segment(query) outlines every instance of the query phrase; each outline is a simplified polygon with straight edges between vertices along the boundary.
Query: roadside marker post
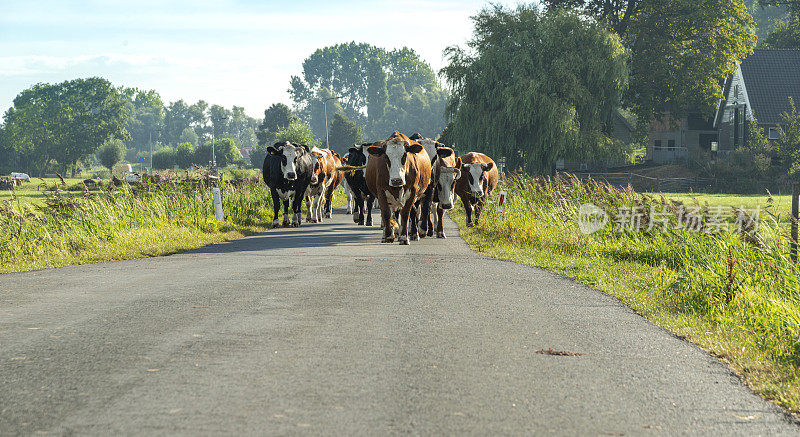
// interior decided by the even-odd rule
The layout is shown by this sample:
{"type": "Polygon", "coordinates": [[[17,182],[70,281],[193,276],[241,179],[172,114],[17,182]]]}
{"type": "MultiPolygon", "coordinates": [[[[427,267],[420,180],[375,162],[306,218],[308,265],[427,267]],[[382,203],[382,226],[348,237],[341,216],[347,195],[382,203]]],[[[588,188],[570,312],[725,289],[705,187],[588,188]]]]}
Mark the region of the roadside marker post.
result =
{"type": "Polygon", "coordinates": [[[504,214],[504,210],[505,200],[507,195],[506,191],[500,191],[499,193],[498,206],[498,212],[502,218],[504,214]]]}
{"type": "Polygon", "coordinates": [[[223,209],[222,205],[221,192],[219,188],[212,188],[213,201],[216,219],[220,221],[224,220],[223,209]]]}

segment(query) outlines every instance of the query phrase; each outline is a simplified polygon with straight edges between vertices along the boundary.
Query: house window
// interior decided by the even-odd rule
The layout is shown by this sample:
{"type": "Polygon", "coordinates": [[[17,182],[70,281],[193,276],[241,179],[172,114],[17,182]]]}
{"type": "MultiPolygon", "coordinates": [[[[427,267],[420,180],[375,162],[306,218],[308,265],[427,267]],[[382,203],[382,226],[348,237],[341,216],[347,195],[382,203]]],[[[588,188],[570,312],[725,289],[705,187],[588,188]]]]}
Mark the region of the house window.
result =
{"type": "Polygon", "coordinates": [[[770,127],[768,131],[768,138],[771,140],[775,140],[779,139],[779,133],[778,129],[774,127],[770,127]]]}
{"type": "Polygon", "coordinates": [[[661,149],[662,144],[661,140],[654,140],[654,148],[657,149],[661,149]]]}
{"type": "Polygon", "coordinates": [[[668,149],[670,150],[674,150],[675,148],[675,140],[668,140],[668,149]]]}

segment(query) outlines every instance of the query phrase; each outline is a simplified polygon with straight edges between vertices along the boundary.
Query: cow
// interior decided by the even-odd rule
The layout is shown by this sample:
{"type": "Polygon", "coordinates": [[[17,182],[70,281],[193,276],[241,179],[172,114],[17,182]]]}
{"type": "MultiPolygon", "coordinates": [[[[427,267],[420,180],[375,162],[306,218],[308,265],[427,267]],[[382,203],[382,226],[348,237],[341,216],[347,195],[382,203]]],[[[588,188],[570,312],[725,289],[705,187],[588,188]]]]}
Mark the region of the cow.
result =
{"type": "MultiPolygon", "coordinates": [[[[434,209],[432,208],[434,200],[434,191],[435,179],[432,173],[430,183],[425,192],[425,196],[421,203],[420,214],[420,237],[433,236],[433,225],[431,219],[434,209]]],[[[409,138],[421,144],[428,154],[431,159],[431,166],[434,167],[437,160],[437,150],[445,145],[435,140],[428,138],[424,138],[420,133],[415,133],[409,138]]]]}
{"type": "MultiPolygon", "coordinates": [[[[369,190],[365,176],[365,169],[345,171],[345,178],[354,198],[354,202],[353,221],[359,225],[372,226],[373,222],[372,217],[372,211],[375,199],[375,195],[369,190]]],[[[363,167],[367,165],[368,157],[366,150],[373,143],[365,143],[351,147],[346,155],[345,165],[353,167],[363,167]]]]}
{"type": "Polygon", "coordinates": [[[292,206],[293,217],[291,225],[295,227],[300,226],[302,201],[307,187],[310,183],[317,183],[317,175],[313,172],[314,164],[308,146],[287,142],[278,142],[268,147],[262,170],[264,181],[270,189],[272,195],[274,216],[272,226],[277,228],[279,221],[280,206],[283,202],[284,212],[283,226],[289,226],[289,200],[293,197],[292,206]]]}
{"type": "Polygon", "coordinates": [[[342,160],[340,155],[336,152],[331,151],[333,162],[332,181],[326,189],[325,196],[325,205],[324,210],[326,218],[332,218],[332,204],[335,191],[342,183],[344,179],[344,174],[340,171],[336,171],[336,169],[342,166],[342,160]]]}
{"type": "Polygon", "coordinates": [[[321,149],[317,147],[313,147],[310,152],[314,161],[313,173],[316,176],[315,183],[310,183],[305,190],[305,195],[307,210],[307,222],[313,223],[322,222],[325,196],[329,187],[334,182],[334,177],[335,167],[333,155],[329,149],[321,149]]]}
{"type": "Polygon", "coordinates": [[[474,223],[477,223],[485,202],[497,185],[499,177],[497,168],[493,160],[486,155],[474,152],[470,152],[459,158],[462,164],[461,169],[461,175],[456,184],[455,193],[461,198],[466,214],[467,227],[473,226],[472,216],[473,208],[475,213],[475,219],[474,223]]]}
{"type": "MultiPolygon", "coordinates": [[[[342,183],[343,188],[347,201],[347,207],[346,214],[350,215],[354,213],[354,196],[346,177],[345,173],[345,177],[342,183]]],[[[349,156],[349,152],[342,155],[342,163],[346,165],[348,161],[349,156]]]]}
{"type": "Polygon", "coordinates": [[[410,239],[414,241],[419,238],[415,208],[424,196],[431,174],[430,159],[423,146],[396,131],[385,141],[379,141],[366,148],[371,158],[367,162],[365,176],[369,190],[377,196],[384,225],[382,242],[392,243],[396,237],[401,245],[409,245],[409,220],[411,227],[410,239]],[[399,226],[392,216],[397,210],[401,220],[399,226]]]}
{"type": "MultiPolygon", "coordinates": [[[[444,211],[452,209],[455,204],[455,197],[454,195],[456,184],[461,175],[462,162],[460,158],[456,157],[453,149],[446,147],[437,147],[437,159],[433,160],[432,178],[430,185],[433,189],[431,204],[435,212],[434,219],[435,217],[436,234],[437,238],[446,238],[444,231],[442,222],[444,211]]],[[[428,229],[432,229],[431,225],[428,229]]]]}

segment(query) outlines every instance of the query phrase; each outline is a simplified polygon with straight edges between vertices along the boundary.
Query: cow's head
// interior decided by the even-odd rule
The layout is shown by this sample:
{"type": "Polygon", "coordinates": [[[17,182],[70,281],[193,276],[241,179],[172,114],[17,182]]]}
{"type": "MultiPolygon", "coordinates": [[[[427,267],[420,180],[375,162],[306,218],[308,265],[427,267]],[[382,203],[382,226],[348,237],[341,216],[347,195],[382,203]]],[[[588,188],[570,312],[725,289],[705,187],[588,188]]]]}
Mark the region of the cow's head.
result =
{"type": "Polygon", "coordinates": [[[288,180],[297,180],[297,171],[296,166],[298,158],[307,150],[303,146],[299,146],[287,141],[286,142],[280,143],[280,142],[268,147],[268,154],[281,158],[280,166],[284,178],[288,180]]]}
{"type": "Polygon", "coordinates": [[[476,197],[482,197],[486,194],[484,190],[484,181],[486,177],[486,173],[493,168],[494,163],[481,163],[464,164],[462,167],[462,171],[467,177],[468,188],[471,194],[476,197]]]}
{"type": "Polygon", "coordinates": [[[385,156],[385,160],[389,174],[389,187],[402,187],[405,183],[405,178],[407,171],[407,157],[408,153],[420,153],[424,148],[418,143],[409,139],[409,138],[396,131],[381,145],[375,145],[381,142],[374,143],[367,149],[370,154],[377,157],[385,156]]]}
{"type": "Polygon", "coordinates": [[[449,166],[448,161],[452,162],[452,159],[445,160],[454,154],[452,148],[442,147],[437,149],[437,156],[441,158],[440,165],[438,169],[438,177],[436,181],[436,189],[438,193],[437,200],[442,208],[446,210],[452,209],[454,205],[454,193],[456,182],[461,177],[461,162],[460,158],[455,160],[455,166],[449,166]]]}
{"type": "Polygon", "coordinates": [[[323,154],[316,152],[311,152],[311,158],[313,166],[312,174],[310,183],[313,185],[316,185],[324,179],[324,170],[325,158],[323,154]]]}

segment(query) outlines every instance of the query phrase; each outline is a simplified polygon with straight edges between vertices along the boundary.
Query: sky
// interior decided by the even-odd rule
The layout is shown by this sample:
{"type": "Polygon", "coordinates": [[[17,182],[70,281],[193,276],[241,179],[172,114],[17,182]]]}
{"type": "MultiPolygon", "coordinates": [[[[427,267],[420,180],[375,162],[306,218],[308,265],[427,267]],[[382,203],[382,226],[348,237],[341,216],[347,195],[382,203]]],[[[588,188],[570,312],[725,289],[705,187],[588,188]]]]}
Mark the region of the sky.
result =
{"type": "MultiPolygon", "coordinates": [[[[180,99],[192,103],[200,99],[227,107],[242,106],[250,116],[260,118],[267,107],[276,102],[291,103],[288,92],[290,76],[302,73],[302,61],[318,48],[348,41],[364,42],[389,49],[407,46],[413,49],[437,71],[444,65],[442,50],[449,45],[464,45],[472,33],[471,16],[490,4],[482,0],[348,1],[215,1],[197,0],[116,2],[112,1],[0,0],[0,111],[5,111],[19,92],[39,82],[53,83],[76,78],[98,76],[109,79],[114,85],[158,90],[165,103],[180,99]]],[[[513,6],[517,1],[493,1],[513,6]]]]}

